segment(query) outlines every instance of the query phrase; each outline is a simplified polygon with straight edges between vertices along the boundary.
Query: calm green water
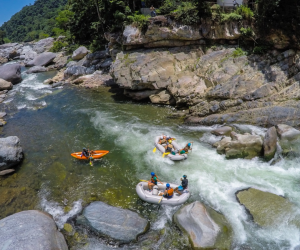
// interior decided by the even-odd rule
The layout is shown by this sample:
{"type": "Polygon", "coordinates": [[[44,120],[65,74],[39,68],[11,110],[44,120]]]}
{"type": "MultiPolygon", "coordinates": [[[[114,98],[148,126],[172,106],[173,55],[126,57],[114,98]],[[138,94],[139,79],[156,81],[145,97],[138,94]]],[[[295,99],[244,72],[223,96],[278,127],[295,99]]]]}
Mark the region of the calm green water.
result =
{"type": "MultiPolygon", "coordinates": [[[[242,206],[236,201],[235,191],[250,187],[254,187],[288,197],[293,203],[300,205],[299,159],[284,160],[273,167],[259,159],[247,160],[225,160],[224,156],[219,155],[208,143],[219,139],[209,133],[212,128],[200,127],[184,127],[180,121],[168,118],[173,108],[132,102],[111,92],[106,88],[91,90],[69,87],[53,90],[41,83],[51,75],[40,74],[24,75],[24,81],[14,87],[2,108],[8,112],[8,124],[1,130],[1,137],[15,135],[20,138],[25,154],[25,159],[22,165],[14,175],[0,178],[0,219],[16,212],[29,209],[42,209],[52,214],[60,229],[68,218],[81,211],[82,207],[94,200],[101,200],[111,205],[131,209],[140,213],[151,221],[151,231],[142,237],[138,243],[122,247],[133,249],[189,249],[190,245],[187,240],[173,225],[172,216],[179,208],[162,207],[158,210],[157,206],[147,204],[137,198],[135,187],[139,180],[148,178],[151,171],[155,171],[161,180],[177,183],[183,174],[188,174],[192,195],[190,201],[199,200],[224,215],[233,231],[232,239],[225,238],[219,239],[219,245],[228,248],[229,239],[233,242],[231,249],[241,249],[241,245],[252,249],[293,249],[299,242],[299,229],[285,223],[275,228],[259,228],[249,219],[242,206]],[[187,161],[175,163],[162,157],[159,152],[152,153],[154,137],[163,133],[176,137],[178,142],[183,145],[187,142],[194,141],[194,148],[187,161]],[[82,147],[109,150],[109,154],[103,158],[95,161],[93,167],[86,162],[75,159],[69,155],[73,152],[81,151],[82,147]]],[[[103,249],[103,239],[92,237],[75,244],[75,249],[103,249]]],[[[250,126],[240,127],[261,134],[265,133],[263,129],[250,126]]],[[[216,213],[216,219],[222,220],[216,213]]]]}

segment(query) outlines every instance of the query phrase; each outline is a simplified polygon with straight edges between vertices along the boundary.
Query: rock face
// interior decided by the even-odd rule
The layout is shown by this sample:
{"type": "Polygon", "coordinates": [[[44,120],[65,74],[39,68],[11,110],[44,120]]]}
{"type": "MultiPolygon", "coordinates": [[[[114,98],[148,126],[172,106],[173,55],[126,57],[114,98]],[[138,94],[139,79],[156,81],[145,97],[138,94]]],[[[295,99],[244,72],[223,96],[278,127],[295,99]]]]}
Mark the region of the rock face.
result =
{"type": "Polygon", "coordinates": [[[116,240],[123,242],[128,242],[136,240],[138,235],[142,234],[147,230],[148,226],[148,221],[140,217],[138,214],[131,211],[115,207],[110,206],[102,202],[98,201],[92,203],[84,209],[82,216],[78,217],[77,220],[78,223],[87,226],[92,230],[96,232],[110,237],[116,240]]]}
{"type": "Polygon", "coordinates": [[[217,237],[220,231],[219,226],[215,223],[206,210],[206,208],[198,201],[197,201],[185,206],[178,211],[174,216],[174,220],[177,225],[184,231],[188,234],[192,245],[194,249],[213,247],[215,245],[217,237]]]}
{"type": "Polygon", "coordinates": [[[22,81],[21,72],[21,65],[16,63],[17,64],[9,64],[1,66],[0,67],[0,78],[12,83],[12,84],[16,84],[22,81]]]}
{"type": "Polygon", "coordinates": [[[265,135],[263,146],[264,150],[264,158],[267,160],[269,160],[273,158],[276,152],[277,148],[277,132],[275,127],[272,127],[268,129],[265,135]]]}
{"type": "Polygon", "coordinates": [[[12,83],[7,81],[4,81],[6,80],[0,78],[0,91],[5,90],[11,90],[13,87],[12,83]]]}
{"type": "Polygon", "coordinates": [[[88,51],[86,47],[82,46],[80,47],[73,52],[72,59],[75,60],[80,60],[85,57],[88,53],[88,51]]]}
{"type": "Polygon", "coordinates": [[[286,199],[280,196],[270,193],[261,191],[256,189],[251,188],[247,190],[238,191],[236,195],[238,200],[241,204],[245,206],[252,216],[255,222],[259,225],[265,227],[270,226],[274,226],[282,223],[292,225],[297,224],[299,228],[299,218],[293,218],[291,215],[292,211],[297,208],[293,204],[286,199]]]}
{"type": "Polygon", "coordinates": [[[254,157],[259,156],[263,153],[262,152],[263,141],[261,137],[257,135],[251,135],[247,133],[243,134],[238,134],[234,132],[231,132],[231,137],[225,137],[220,141],[215,143],[214,146],[217,147],[217,152],[220,154],[225,154],[227,159],[238,158],[242,158],[251,159],[254,157]]]}
{"type": "Polygon", "coordinates": [[[27,67],[40,66],[45,66],[52,62],[55,59],[56,55],[55,53],[49,52],[45,52],[37,56],[32,60],[27,63],[26,65],[27,67]]]}
{"type": "Polygon", "coordinates": [[[15,166],[20,163],[23,159],[23,151],[20,145],[20,141],[18,137],[14,136],[4,138],[0,138],[0,171],[3,170],[14,167],[15,166]]]}
{"type": "Polygon", "coordinates": [[[43,212],[38,211],[34,210],[30,210],[17,213],[0,220],[0,241],[3,249],[10,250],[20,249],[25,250],[37,249],[62,250],[68,250],[66,242],[63,236],[57,229],[56,225],[54,221],[50,215],[43,212]]]}

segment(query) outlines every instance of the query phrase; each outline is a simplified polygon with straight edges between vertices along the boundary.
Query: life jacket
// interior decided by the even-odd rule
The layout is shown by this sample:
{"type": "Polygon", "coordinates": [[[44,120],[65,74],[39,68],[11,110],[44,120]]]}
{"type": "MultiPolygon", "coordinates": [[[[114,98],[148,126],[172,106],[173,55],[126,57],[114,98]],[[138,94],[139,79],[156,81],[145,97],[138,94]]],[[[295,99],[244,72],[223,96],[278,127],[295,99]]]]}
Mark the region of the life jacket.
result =
{"type": "Polygon", "coordinates": [[[167,193],[167,197],[172,197],[174,192],[173,188],[170,187],[169,189],[166,189],[167,193]]]}
{"type": "Polygon", "coordinates": [[[166,144],[168,142],[164,139],[161,139],[159,142],[159,144],[166,144]]]}
{"type": "Polygon", "coordinates": [[[166,150],[166,152],[172,152],[173,146],[172,144],[168,144],[166,150]]]}
{"type": "Polygon", "coordinates": [[[189,148],[190,149],[187,145],[183,150],[186,152],[188,152],[189,148]]]}
{"type": "Polygon", "coordinates": [[[157,179],[155,181],[154,178],[155,177],[157,178],[157,176],[156,176],[152,177],[151,178],[151,183],[155,183],[153,184],[157,185],[157,179]]]}

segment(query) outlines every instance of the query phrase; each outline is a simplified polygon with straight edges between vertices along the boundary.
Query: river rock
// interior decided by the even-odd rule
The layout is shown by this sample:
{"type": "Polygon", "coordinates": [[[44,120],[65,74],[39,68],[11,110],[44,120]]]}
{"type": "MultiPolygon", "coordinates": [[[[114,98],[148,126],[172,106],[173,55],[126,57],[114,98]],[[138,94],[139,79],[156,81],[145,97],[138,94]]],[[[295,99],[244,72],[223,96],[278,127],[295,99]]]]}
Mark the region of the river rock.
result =
{"type": "Polygon", "coordinates": [[[32,67],[28,70],[25,72],[28,74],[43,72],[47,71],[47,68],[46,68],[42,66],[36,66],[32,67]]]}
{"type": "Polygon", "coordinates": [[[33,50],[39,54],[40,53],[42,53],[48,50],[52,47],[55,40],[54,38],[48,37],[49,38],[42,39],[36,43],[34,44],[33,49],[33,50]]]}
{"type": "Polygon", "coordinates": [[[276,127],[277,132],[280,139],[283,140],[291,141],[296,140],[300,137],[300,131],[288,125],[282,124],[278,124],[276,127]]]}
{"type": "Polygon", "coordinates": [[[40,211],[32,210],[27,211],[23,211],[12,215],[0,220],[0,241],[3,249],[10,250],[22,249],[23,250],[39,249],[60,250],[68,250],[66,242],[63,236],[57,229],[55,222],[49,214],[40,211]]]}
{"type": "Polygon", "coordinates": [[[4,138],[0,138],[0,171],[3,170],[11,168],[15,166],[20,163],[23,159],[23,151],[20,145],[20,141],[18,137],[16,136],[11,136],[4,138]]]}
{"type": "Polygon", "coordinates": [[[206,210],[206,208],[198,201],[197,201],[185,206],[178,211],[174,216],[174,220],[177,225],[184,231],[189,235],[189,238],[194,249],[205,248],[213,247],[215,245],[217,237],[220,231],[219,226],[215,223],[206,210]]]}
{"type": "Polygon", "coordinates": [[[133,99],[134,100],[138,100],[136,101],[143,100],[149,98],[149,96],[150,96],[157,93],[159,91],[155,90],[151,90],[135,91],[125,89],[124,94],[124,95],[129,97],[133,99]]]}
{"type": "Polygon", "coordinates": [[[13,84],[11,82],[5,81],[6,80],[0,78],[0,91],[5,90],[11,90],[13,88],[13,84]]]}
{"type": "Polygon", "coordinates": [[[6,175],[10,173],[15,172],[15,169],[5,169],[7,170],[0,171],[0,176],[6,175]]]}
{"type": "Polygon", "coordinates": [[[127,210],[115,207],[110,206],[100,201],[97,201],[92,203],[84,209],[83,214],[77,218],[77,223],[81,224],[88,227],[92,230],[96,232],[110,237],[116,240],[123,242],[128,242],[136,240],[138,235],[144,233],[148,228],[148,221],[139,216],[137,213],[127,210]]]}
{"type": "Polygon", "coordinates": [[[86,47],[82,46],[80,47],[73,52],[72,57],[73,60],[80,60],[85,57],[88,53],[88,51],[86,47]]]}
{"type": "Polygon", "coordinates": [[[300,222],[299,218],[295,218],[290,214],[293,214],[293,210],[298,208],[289,201],[289,200],[277,195],[267,192],[265,192],[252,188],[248,189],[239,191],[235,194],[238,200],[247,210],[253,218],[254,222],[261,226],[266,227],[278,225],[282,223],[286,224],[300,225],[299,222],[300,222]]]}
{"type": "Polygon", "coordinates": [[[174,104],[175,102],[175,100],[169,92],[168,90],[163,90],[149,96],[149,97],[152,103],[156,104],[160,104],[167,105],[174,104]]]}
{"type": "Polygon", "coordinates": [[[262,150],[263,142],[261,137],[257,135],[251,135],[247,133],[243,134],[238,134],[234,132],[231,132],[231,137],[225,137],[220,141],[215,143],[214,146],[217,147],[217,152],[220,154],[225,154],[227,159],[238,158],[242,158],[251,159],[254,157],[259,156],[262,154],[262,150]]]}
{"type": "Polygon", "coordinates": [[[275,127],[274,126],[270,128],[269,128],[266,133],[264,139],[263,147],[264,149],[264,158],[267,160],[271,160],[274,156],[276,152],[277,148],[277,132],[275,127]]]}
{"type": "Polygon", "coordinates": [[[113,80],[113,79],[110,74],[103,74],[103,72],[101,71],[95,71],[93,74],[81,76],[70,82],[73,84],[79,84],[87,88],[96,88],[100,86],[115,87],[117,86],[113,80]]]}
{"type": "Polygon", "coordinates": [[[21,70],[21,65],[17,63],[13,64],[9,64],[1,66],[0,67],[0,78],[12,83],[12,84],[16,84],[22,81],[21,70]]]}
{"type": "Polygon", "coordinates": [[[56,55],[55,53],[49,52],[45,52],[37,56],[32,60],[26,63],[26,67],[39,66],[45,66],[49,64],[55,59],[56,55]]]}
{"type": "Polygon", "coordinates": [[[217,136],[222,136],[226,135],[226,136],[230,135],[231,131],[232,133],[232,128],[228,126],[223,126],[225,127],[222,127],[212,130],[211,133],[217,136]]]}

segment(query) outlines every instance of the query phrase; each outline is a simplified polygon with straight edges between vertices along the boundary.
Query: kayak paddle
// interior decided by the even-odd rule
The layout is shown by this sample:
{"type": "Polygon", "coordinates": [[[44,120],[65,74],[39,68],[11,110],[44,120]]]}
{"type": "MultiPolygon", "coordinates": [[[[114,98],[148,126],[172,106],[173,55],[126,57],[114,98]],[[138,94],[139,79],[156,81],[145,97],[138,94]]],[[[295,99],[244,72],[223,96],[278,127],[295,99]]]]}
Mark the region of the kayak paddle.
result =
{"type": "Polygon", "coordinates": [[[153,153],[157,152],[156,151],[156,146],[153,150],[153,153]]]}
{"type": "Polygon", "coordinates": [[[170,154],[170,152],[169,152],[165,153],[163,153],[162,157],[166,157],[164,156],[170,154]]]}
{"type": "Polygon", "coordinates": [[[162,194],[162,198],[159,200],[158,204],[160,204],[161,200],[162,202],[163,196],[162,194]]]}
{"type": "Polygon", "coordinates": [[[139,180],[142,182],[149,182],[146,180],[139,180]]]}

